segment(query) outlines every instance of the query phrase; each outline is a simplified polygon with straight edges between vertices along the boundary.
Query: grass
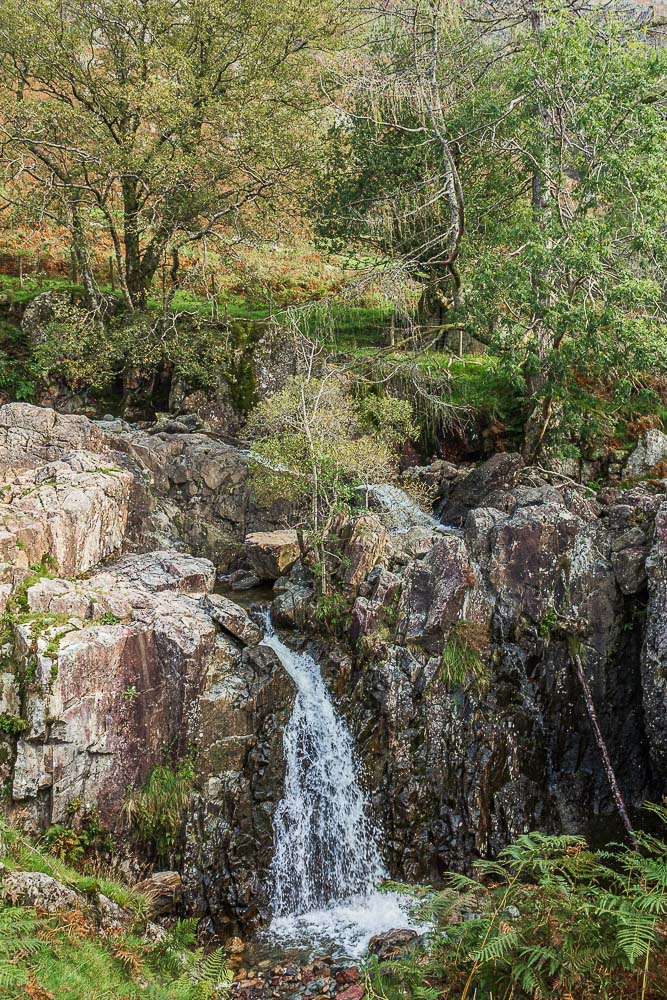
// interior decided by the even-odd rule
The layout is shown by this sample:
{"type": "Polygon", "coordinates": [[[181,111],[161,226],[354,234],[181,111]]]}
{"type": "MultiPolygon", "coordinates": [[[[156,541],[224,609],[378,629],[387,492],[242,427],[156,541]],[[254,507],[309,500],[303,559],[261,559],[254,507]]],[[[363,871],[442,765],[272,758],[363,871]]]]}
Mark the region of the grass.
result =
{"type": "Polygon", "coordinates": [[[449,688],[461,688],[468,686],[482,695],[487,694],[492,676],[490,668],[483,660],[480,654],[489,641],[488,629],[475,623],[459,619],[452,627],[447,638],[441,657],[439,678],[449,688]]]}
{"type": "Polygon", "coordinates": [[[10,897],[0,897],[0,996],[9,1000],[176,1000],[217,1000],[226,994],[229,977],[220,953],[204,956],[196,946],[196,921],[179,921],[168,931],[165,939],[156,944],[144,935],[149,911],[149,901],[135,890],[108,878],[91,876],[56,858],[15,829],[0,822],[0,860],[8,871],[43,872],[82,895],[78,908],[48,915],[37,909],[14,904],[10,897]],[[134,918],[130,929],[102,932],[94,922],[96,898],[101,893],[129,912],[134,918]]]}

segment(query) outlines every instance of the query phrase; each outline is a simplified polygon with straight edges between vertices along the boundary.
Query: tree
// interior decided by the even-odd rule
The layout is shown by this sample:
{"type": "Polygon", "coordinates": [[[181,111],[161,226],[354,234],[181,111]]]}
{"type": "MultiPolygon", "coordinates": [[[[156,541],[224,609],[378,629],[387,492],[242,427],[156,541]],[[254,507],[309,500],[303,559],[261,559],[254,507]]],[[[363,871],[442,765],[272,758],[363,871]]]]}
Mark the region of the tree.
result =
{"type": "Polygon", "coordinates": [[[324,226],[371,241],[408,271],[439,304],[440,314],[427,344],[435,344],[444,330],[462,328],[522,375],[529,404],[525,421],[525,455],[531,460],[547,444],[570,432],[584,438],[587,422],[612,436],[614,407],[631,395],[649,394],[654,376],[667,371],[664,323],[667,101],[667,55],[647,45],[643,25],[585,3],[539,4],[509,12],[507,3],[481,4],[464,14],[458,6],[434,2],[423,5],[437,11],[439,44],[430,106],[438,108],[438,125],[451,149],[465,203],[466,225],[458,245],[454,288],[442,282],[443,247],[450,247],[449,200],[441,179],[442,159],[438,135],[418,89],[416,100],[400,82],[414,74],[414,54],[406,43],[405,29],[379,37],[375,62],[393,83],[372,97],[356,92],[352,114],[337,126],[338,147],[349,154],[334,163],[330,178],[342,181],[324,210],[324,226]],[[600,410],[600,393],[609,396],[611,419],[600,410]]]}
{"type": "Polygon", "coordinates": [[[247,430],[253,442],[252,480],[255,491],[266,498],[287,500],[294,504],[301,529],[305,531],[318,560],[322,594],[327,592],[328,583],[326,543],[335,514],[358,505],[364,496],[360,489],[367,484],[386,483],[396,479],[398,471],[398,444],[416,435],[410,404],[391,397],[371,397],[365,402],[354,399],[345,376],[335,368],[316,373],[313,349],[303,374],[295,377],[281,390],[258,405],[250,416],[247,430]]]}
{"type": "Polygon", "coordinates": [[[94,0],[0,0],[0,150],[5,173],[5,205],[19,205],[32,200],[41,212],[68,224],[77,265],[90,303],[98,301],[90,260],[90,246],[100,228],[107,232],[113,245],[119,281],[128,309],[143,308],[153,276],[169,260],[172,288],[177,285],[179,247],[203,237],[260,226],[267,213],[286,201],[301,180],[308,155],[317,146],[313,115],[317,107],[318,51],[335,44],[341,26],[338,0],[94,0]]]}

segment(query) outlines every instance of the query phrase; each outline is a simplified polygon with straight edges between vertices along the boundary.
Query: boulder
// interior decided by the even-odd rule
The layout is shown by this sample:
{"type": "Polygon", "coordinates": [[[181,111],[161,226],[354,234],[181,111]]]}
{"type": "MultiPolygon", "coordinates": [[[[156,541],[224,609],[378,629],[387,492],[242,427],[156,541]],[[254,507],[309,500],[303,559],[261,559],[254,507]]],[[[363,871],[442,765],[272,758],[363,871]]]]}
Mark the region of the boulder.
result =
{"type": "Polygon", "coordinates": [[[36,871],[11,871],[3,875],[0,890],[3,898],[10,901],[15,905],[35,907],[48,913],[81,909],[81,900],[78,894],[47,874],[36,871]]]}
{"type": "Polygon", "coordinates": [[[182,880],[180,874],[175,871],[162,871],[155,873],[135,885],[135,890],[145,896],[149,902],[150,916],[154,917],[173,912],[178,906],[182,897],[182,880]]]}
{"type": "Polygon", "coordinates": [[[288,586],[273,600],[271,607],[271,617],[274,624],[281,628],[303,629],[313,622],[315,609],[315,593],[312,587],[303,584],[290,582],[288,586]]]}
{"type": "Polygon", "coordinates": [[[474,585],[476,577],[462,538],[452,535],[445,537],[434,545],[424,558],[409,565],[403,574],[403,588],[398,611],[397,637],[404,644],[419,642],[428,652],[441,652],[449,629],[460,618],[467,590],[474,585]]]}
{"type": "Polygon", "coordinates": [[[300,547],[296,531],[290,530],[277,530],[269,532],[256,532],[247,535],[245,542],[247,559],[253,573],[261,580],[275,580],[286,574],[300,556],[300,547]]]}
{"type": "Polygon", "coordinates": [[[367,950],[381,962],[393,959],[399,956],[407,950],[418,940],[418,932],[408,929],[395,929],[372,937],[367,950]]]}
{"type": "Polygon", "coordinates": [[[204,606],[214,620],[226,631],[240,640],[247,645],[257,645],[263,637],[263,631],[253,622],[245,611],[231,600],[219,594],[211,594],[205,599],[204,606]]]}
{"type": "Polygon", "coordinates": [[[355,594],[373,568],[385,560],[388,538],[387,532],[378,520],[371,516],[362,516],[346,523],[340,532],[342,544],[342,564],[344,568],[342,583],[344,591],[350,594],[355,594]]]}

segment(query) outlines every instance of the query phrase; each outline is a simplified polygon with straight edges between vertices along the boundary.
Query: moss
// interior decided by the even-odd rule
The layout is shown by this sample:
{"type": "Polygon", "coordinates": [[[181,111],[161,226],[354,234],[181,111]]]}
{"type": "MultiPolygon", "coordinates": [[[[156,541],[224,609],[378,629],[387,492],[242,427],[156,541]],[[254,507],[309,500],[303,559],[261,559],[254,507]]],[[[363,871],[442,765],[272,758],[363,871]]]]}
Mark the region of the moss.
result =
{"type": "Polygon", "coordinates": [[[0,732],[13,736],[18,736],[30,728],[30,723],[26,720],[18,716],[10,715],[5,713],[0,715],[0,732]]]}

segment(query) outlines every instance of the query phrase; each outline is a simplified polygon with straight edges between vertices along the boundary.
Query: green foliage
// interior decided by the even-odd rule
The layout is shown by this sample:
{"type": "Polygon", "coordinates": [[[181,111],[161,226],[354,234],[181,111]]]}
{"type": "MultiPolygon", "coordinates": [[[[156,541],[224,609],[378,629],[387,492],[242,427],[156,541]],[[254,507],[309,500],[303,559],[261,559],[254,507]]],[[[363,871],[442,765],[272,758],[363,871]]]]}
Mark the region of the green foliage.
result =
{"type": "Polygon", "coordinates": [[[20,717],[10,715],[5,713],[0,715],[0,732],[14,736],[18,736],[30,728],[30,723],[26,720],[20,717]]]}
{"type": "Polygon", "coordinates": [[[45,917],[34,910],[0,903],[0,994],[7,1000],[56,1000],[137,1000],[147,996],[154,1000],[220,1000],[228,991],[231,976],[219,951],[203,957],[199,950],[194,950],[194,937],[189,921],[184,931],[177,923],[163,943],[154,946],[130,933],[107,935],[100,933],[80,910],[45,917]]]}
{"type": "Polygon", "coordinates": [[[322,226],[345,240],[351,233],[397,260],[422,287],[420,346],[443,347],[448,329],[461,330],[488,348],[511,383],[524,382],[517,394],[529,457],[542,447],[578,442],[589,455],[601,444],[632,439],[634,423],[644,415],[660,417],[667,398],[667,342],[664,336],[665,243],[662,229],[667,199],[665,160],[667,113],[664,98],[667,58],[664,47],[653,48],[625,16],[563,2],[541,6],[534,17],[519,15],[505,31],[488,32],[456,5],[432,6],[415,3],[416,18],[430,18],[423,34],[439,33],[435,71],[438,116],[420,84],[419,58],[399,17],[390,12],[378,27],[368,63],[361,70],[366,84],[353,89],[355,120],[341,118],[333,130],[334,155],[323,183],[322,226]],[[463,188],[467,221],[454,274],[443,266],[442,242],[449,231],[442,138],[448,140],[463,188]],[[396,87],[384,86],[389,64],[396,87]]]}
{"type": "Polygon", "coordinates": [[[3,822],[0,826],[0,859],[8,870],[41,871],[77,891],[82,897],[81,909],[48,915],[35,909],[13,905],[9,897],[0,899],[0,995],[8,1000],[56,1000],[138,1000],[147,996],[154,1000],[218,1000],[225,995],[231,978],[219,952],[205,956],[196,946],[196,920],[179,921],[169,929],[165,938],[153,944],[141,935],[150,914],[147,900],[133,889],[107,878],[84,874],[30,842],[26,836],[3,822]],[[94,925],[93,916],[99,892],[134,915],[134,927],[129,931],[103,932],[94,925]]]}
{"type": "Polygon", "coordinates": [[[337,634],[348,625],[351,606],[349,598],[339,591],[334,591],[328,594],[324,594],[319,597],[317,602],[316,613],[317,621],[333,634],[337,634]]]}
{"type": "Polygon", "coordinates": [[[174,769],[167,766],[156,766],[151,772],[145,785],[141,790],[129,792],[123,805],[123,813],[132,833],[143,847],[148,850],[158,863],[173,864],[178,855],[179,845],[186,809],[193,786],[195,774],[191,762],[184,762],[174,769]]]}
{"type": "Polygon", "coordinates": [[[101,854],[111,851],[112,842],[108,831],[101,822],[96,812],[88,809],[82,811],[78,805],[67,810],[72,817],[78,813],[76,828],[59,824],[52,825],[43,836],[43,842],[51,853],[61,860],[71,865],[76,865],[88,856],[101,854]]]}
{"type": "Polygon", "coordinates": [[[317,530],[320,522],[332,513],[350,506],[359,498],[358,488],[366,482],[387,482],[396,478],[398,467],[396,449],[398,443],[416,434],[409,404],[397,399],[379,397],[358,401],[353,397],[350,384],[335,370],[329,369],[319,377],[296,376],[283,389],[256,407],[249,417],[248,431],[253,440],[253,452],[257,457],[251,468],[253,488],[264,497],[289,499],[296,503],[307,501],[312,527],[317,530]]]}
{"type": "Polygon", "coordinates": [[[104,233],[128,309],[144,306],[152,279],[158,274],[172,297],[178,285],[178,249],[206,236],[229,239],[230,226],[244,234],[268,229],[278,207],[289,203],[291,193],[302,188],[309,160],[319,146],[312,110],[321,102],[310,47],[335,47],[342,21],[336,4],[297,0],[288,7],[270,0],[248,0],[226,5],[200,0],[195,5],[165,0],[137,4],[134,0],[105,0],[93,5],[81,2],[65,8],[56,0],[28,0],[27,6],[4,0],[0,6],[3,29],[0,46],[2,132],[19,156],[29,157],[31,184],[24,184],[11,153],[4,155],[4,180],[16,221],[27,222],[45,213],[69,230],[74,254],[88,299],[99,301],[90,265],[94,241],[104,233]]]}
{"type": "MultiPolygon", "coordinates": [[[[635,997],[656,998],[664,995],[667,984],[667,946],[663,922],[667,907],[667,843],[651,835],[639,833],[637,850],[614,844],[605,851],[592,851],[580,837],[523,834],[494,861],[475,862],[476,878],[450,874],[442,891],[413,890],[421,913],[435,923],[435,930],[427,945],[415,954],[385,966],[370,966],[367,973],[369,997],[391,1000],[428,995],[435,988],[437,997],[512,996],[519,1000],[569,996],[605,1000],[635,997]]],[[[662,822],[667,824],[667,807],[650,807],[662,822]]]]}

